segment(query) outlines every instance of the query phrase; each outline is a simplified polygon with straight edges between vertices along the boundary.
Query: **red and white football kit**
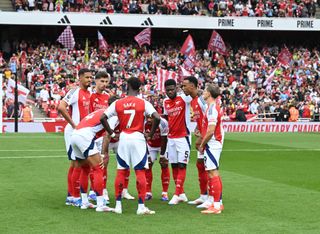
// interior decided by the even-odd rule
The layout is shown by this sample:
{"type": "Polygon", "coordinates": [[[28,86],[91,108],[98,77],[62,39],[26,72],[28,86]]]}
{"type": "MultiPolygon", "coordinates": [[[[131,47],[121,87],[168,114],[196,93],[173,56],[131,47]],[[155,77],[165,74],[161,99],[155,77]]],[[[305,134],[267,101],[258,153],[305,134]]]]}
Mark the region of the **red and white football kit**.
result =
{"type": "Polygon", "coordinates": [[[99,109],[106,109],[108,106],[108,101],[110,97],[110,95],[106,93],[92,93],[90,98],[90,102],[89,111],[91,112],[95,111],[99,109]]]}
{"type": "Polygon", "coordinates": [[[187,96],[183,94],[181,94],[172,99],[166,98],[163,105],[164,107],[164,114],[168,116],[168,123],[169,127],[167,148],[168,158],[170,163],[181,163],[188,164],[190,153],[191,148],[190,135],[190,103],[192,100],[191,96],[187,96]]]}
{"type": "MultiPolygon", "coordinates": [[[[191,103],[191,107],[193,112],[195,122],[197,123],[197,127],[200,133],[202,132],[202,124],[203,120],[207,107],[206,103],[202,96],[198,97],[197,95],[196,97],[192,99],[191,103]]],[[[198,159],[203,159],[203,153],[202,155],[199,151],[198,153],[198,159]]]]}
{"type": "Polygon", "coordinates": [[[126,169],[130,168],[130,164],[136,170],[148,168],[147,153],[146,141],[144,135],[144,125],[146,117],[151,115],[156,111],[150,102],[133,96],[129,96],[122,99],[116,101],[105,111],[105,115],[109,118],[117,116],[119,120],[119,128],[120,132],[118,152],[117,157],[118,165],[118,169],[126,169]]]}
{"type": "MultiPolygon", "coordinates": [[[[64,101],[68,104],[69,108],[70,115],[75,124],[78,125],[81,120],[89,114],[90,94],[91,93],[87,90],[82,89],[78,88],[77,88],[70,90],[63,99],[63,101],[64,101]]],[[[70,124],[67,124],[67,125],[64,131],[64,136],[66,147],[66,149],[68,153],[69,160],[75,160],[75,156],[72,152],[72,146],[71,148],[70,141],[71,135],[74,129],[72,128],[70,124]]]]}
{"type": "MultiPolygon", "coordinates": [[[[168,126],[168,121],[161,117],[159,126],[157,129],[152,139],[148,141],[147,142],[148,152],[148,156],[151,160],[153,162],[157,159],[157,155],[160,153],[161,147],[161,137],[169,135],[168,134],[169,129],[168,126]]],[[[145,127],[145,131],[146,133],[150,133],[152,125],[152,123],[150,122],[146,122],[145,127]]]]}
{"type": "Polygon", "coordinates": [[[98,139],[105,131],[100,121],[100,119],[105,110],[106,109],[100,109],[94,112],[93,112],[84,118],[79,124],[73,132],[71,136],[71,145],[74,151],[77,158],[81,159],[85,159],[90,156],[96,154],[100,152],[97,146],[96,139],[98,139]]]}
{"type": "Polygon", "coordinates": [[[221,110],[219,105],[215,103],[216,104],[212,104],[207,108],[205,117],[203,123],[202,136],[203,138],[206,134],[208,126],[213,125],[215,125],[215,129],[214,134],[207,144],[205,148],[204,154],[205,166],[206,170],[212,170],[217,169],[219,168],[219,164],[220,156],[222,150],[224,138],[224,133],[221,122],[221,117],[222,115],[221,110]]]}

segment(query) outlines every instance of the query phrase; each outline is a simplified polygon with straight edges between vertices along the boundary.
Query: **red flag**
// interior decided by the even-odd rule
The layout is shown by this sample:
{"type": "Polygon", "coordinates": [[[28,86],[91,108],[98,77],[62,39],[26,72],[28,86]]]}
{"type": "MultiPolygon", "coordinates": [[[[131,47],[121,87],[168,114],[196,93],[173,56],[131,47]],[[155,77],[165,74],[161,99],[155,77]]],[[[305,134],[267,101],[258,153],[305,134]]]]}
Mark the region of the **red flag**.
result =
{"type": "Polygon", "coordinates": [[[72,49],[74,48],[75,44],[75,40],[70,26],[67,26],[67,27],[61,34],[58,38],[57,41],[59,42],[65,47],[71,50],[72,49]]]}
{"type": "Polygon", "coordinates": [[[108,46],[108,44],[101,33],[100,32],[98,29],[98,36],[99,50],[107,50],[108,46]]]}
{"type": "Polygon", "coordinates": [[[179,76],[183,78],[186,77],[193,75],[192,74],[182,66],[180,66],[179,76]]]}
{"type": "Polygon", "coordinates": [[[139,45],[139,47],[140,47],[145,44],[146,44],[150,45],[151,43],[151,28],[147,28],[145,29],[135,36],[134,38],[139,45]]]}
{"type": "Polygon", "coordinates": [[[288,49],[287,47],[286,47],[282,49],[278,56],[278,62],[285,66],[289,65],[289,63],[290,63],[292,59],[292,55],[288,49]]]}
{"type": "Polygon", "coordinates": [[[176,81],[178,80],[178,74],[176,72],[165,70],[166,69],[157,68],[157,90],[164,92],[165,91],[164,84],[166,80],[173,79],[176,81]]]}
{"type": "Polygon", "coordinates": [[[180,51],[183,54],[187,56],[191,54],[195,54],[195,47],[192,36],[190,35],[189,34],[185,41],[180,51]]]}
{"type": "Polygon", "coordinates": [[[208,45],[208,50],[210,50],[214,52],[217,52],[222,55],[227,55],[227,52],[225,44],[221,36],[215,31],[213,31],[208,45]]]}

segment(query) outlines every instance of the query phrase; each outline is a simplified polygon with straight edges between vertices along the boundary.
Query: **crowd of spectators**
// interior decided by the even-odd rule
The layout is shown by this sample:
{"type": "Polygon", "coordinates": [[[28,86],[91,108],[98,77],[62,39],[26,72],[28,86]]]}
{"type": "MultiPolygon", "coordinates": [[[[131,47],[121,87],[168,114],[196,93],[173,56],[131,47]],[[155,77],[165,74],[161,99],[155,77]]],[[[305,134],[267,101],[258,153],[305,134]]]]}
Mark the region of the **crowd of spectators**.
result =
{"type": "Polygon", "coordinates": [[[242,0],[206,0],[204,1],[196,0],[124,0],[12,0],[13,7],[17,11],[36,11],[63,12],[98,12],[111,14],[114,13],[148,14],[189,15],[206,15],[218,17],[231,16],[258,17],[315,17],[316,9],[318,5],[314,0],[254,0],[250,1],[242,0]]]}
{"type": "MultiPolygon", "coordinates": [[[[196,50],[196,64],[192,72],[194,76],[198,78],[201,88],[204,88],[206,83],[213,83],[220,86],[222,93],[221,100],[225,119],[244,121],[250,117],[267,119],[272,117],[277,121],[296,121],[297,117],[309,119],[319,119],[320,90],[319,85],[320,63],[319,52],[316,48],[294,47],[288,47],[294,57],[288,66],[279,66],[277,58],[281,48],[277,46],[259,45],[250,44],[242,47],[228,46],[229,56],[224,56],[202,49],[196,50]],[[269,77],[273,75],[271,82],[267,82],[269,77]],[[290,119],[291,111],[295,116],[290,119]],[[298,112],[294,111],[291,107],[295,108],[298,112]]],[[[132,76],[138,78],[145,84],[140,94],[150,100],[161,113],[164,93],[157,89],[157,81],[156,68],[161,68],[177,72],[185,57],[179,51],[180,45],[164,45],[151,48],[147,47],[140,48],[136,45],[117,44],[110,46],[107,51],[98,51],[95,45],[89,47],[89,61],[85,61],[84,45],[77,44],[74,50],[68,51],[55,44],[23,42],[16,43],[13,51],[19,54],[24,50],[27,54],[25,63],[17,65],[24,67],[24,83],[31,91],[31,95],[35,96],[35,104],[39,107],[50,117],[58,117],[56,107],[68,90],[76,84],[77,71],[84,66],[95,72],[103,70],[110,74],[111,80],[108,92],[123,96],[126,88],[124,80],[132,76]]],[[[10,54],[11,58],[7,63],[1,56],[0,61],[1,68],[8,80],[12,74],[10,69],[12,61],[19,61],[16,54],[10,54]]],[[[5,106],[10,110],[10,99],[8,107],[7,102],[5,106]]],[[[10,111],[6,111],[10,118],[10,111]]]]}

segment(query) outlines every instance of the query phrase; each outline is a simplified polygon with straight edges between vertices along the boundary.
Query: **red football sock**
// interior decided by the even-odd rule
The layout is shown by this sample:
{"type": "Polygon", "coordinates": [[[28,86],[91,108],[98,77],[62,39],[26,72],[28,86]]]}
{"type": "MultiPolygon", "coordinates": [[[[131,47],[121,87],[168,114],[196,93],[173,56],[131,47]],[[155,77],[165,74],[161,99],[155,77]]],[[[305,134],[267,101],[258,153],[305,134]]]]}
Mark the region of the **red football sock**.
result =
{"type": "Polygon", "coordinates": [[[179,195],[178,196],[182,193],[184,193],[184,183],[186,176],[186,168],[178,168],[178,173],[176,185],[175,195],[179,195]]]}
{"type": "Polygon", "coordinates": [[[80,182],[79,180],[81,172],[81,168],[79,167],[77,167],[73,169],[72,178],[72,184],[73,194],[72,192],[73,197],[80,197],[80,182]]]}
{"type": "Polygon", "coordinates": [[[138,193],[138,203],[140,204],[144,204],[146,193],[146,178],[145,169],[141,169],[143,170],[135,170],[136,178],[136,186],[138,193]]]}
{"type": "Polygon", "coordinates": [[[221,177],[219,176],[220,185],[221,187],[221,191],[220,200],[222,200],[222,191],[223,189],[221,177]]]}
{"type": "Polygon", "coordinates": [[[170,179],[170,171],[168,167],[164,168],[161,168],[161,174],[162,190],[164,192],[168,192],[168,190],[170,179]]]}
{"type": "Polygon", "coordinates": [[[93,169],[94,183],[94,190],[97,196],[102,196],[103,194],[103,169],[99,166],[101,165],[97,165],[92,168],[93,169]]]}
{"type": "Polygon", "coordinates": [[[72,187],[73,189],[72,182],[72,176],[74,168],[75,167],[70,166],[68,172],[67,182],[68,188],[68,196],[72,196],[73,191],[72,187]]]}
{"type": "Polygon", "coordinates": [[[150,166],[148,167],[150,168],[145,170],[146,180],[146,190],[147,192],[151,192],[152,190],[152,183],[153,179],[152,166],[150,166]]]}
{"type": "Polygon", "coordinates": [[[198,175],[200,190],[200,194],[203,195],[207,194],[208,182],[208,175],[205,169],[204,162],[197,162],[196,166],[197,166],[198,171],[198,175]]]}
{"type": "Polygon", "coordinates": [[[122,170],[118,169],[115,181],[115,196],[117,201],[121,201],[122,197],[122,192],[124,187],[126,174],[127,174],[127,169],[122,170]]]}
{"type": "Polygon", "coordinates": [[[177,167],[173,167],[172,170],[173,178],[176,185],[177,182],[178,172],[179,168],[177,167]]]}
{"type": "Polygon", "coordinates": [[[103,170],[103,178],[104,180],[103,187],[105,190],[107,183],[107,170],[106,166],[103,170]]]}
{"type": "Polygon", "coordinates": [[[89,175],[90,179],[90,189],[94,191],[94,180],[93,171],[92,168],[89,175]]]}
{"type": "Polygon", "coordinates": [[[219,202],[220,200],[222,188],[222,185],[219,176],[215,176],[211,178],[209,178],[209,195],[214,197],[214,202],[219,202]]]}
{"type": "Polygon", "coordinates": [[[89,165],[85,165],[81,167],[81,172],[79,180],[80,180],[80,192],[83,193],[87,193],[88,185],[88,179],[91,169],[89,165]]]}
{"type": "Polygon", "coordinates": [[[122,188],[126,188],[127,190],[129,181],[130,173],[130,169],[125,169],[126,172],[125,177],[124,187],[122,188]]]}

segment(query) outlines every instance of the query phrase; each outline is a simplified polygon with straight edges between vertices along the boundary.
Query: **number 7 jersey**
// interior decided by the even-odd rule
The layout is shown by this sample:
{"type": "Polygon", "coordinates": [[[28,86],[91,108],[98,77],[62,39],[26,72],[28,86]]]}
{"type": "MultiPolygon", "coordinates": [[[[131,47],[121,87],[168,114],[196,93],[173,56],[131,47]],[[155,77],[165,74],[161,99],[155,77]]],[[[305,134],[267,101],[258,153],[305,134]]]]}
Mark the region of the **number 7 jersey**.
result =
{"type": "Polygon", "coordinates": [[[116,101],[117,102],[112,103],[110,107],[104,112],[109,119],[113,116],[118,116],[119,122],[119,126],[120,132],[131,133],[135,132],[139,132],[144,133],[144,125],[146,116],[151,116],[157,110],[153,107],[151,103],[143,99],[133,96],[128,96],[124,98],[116,101]]]}

